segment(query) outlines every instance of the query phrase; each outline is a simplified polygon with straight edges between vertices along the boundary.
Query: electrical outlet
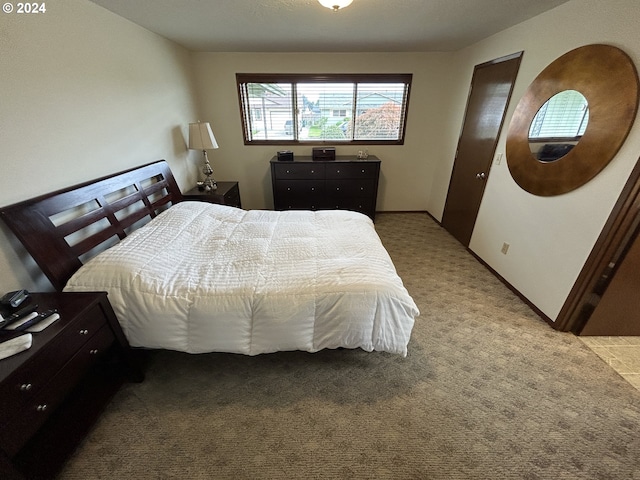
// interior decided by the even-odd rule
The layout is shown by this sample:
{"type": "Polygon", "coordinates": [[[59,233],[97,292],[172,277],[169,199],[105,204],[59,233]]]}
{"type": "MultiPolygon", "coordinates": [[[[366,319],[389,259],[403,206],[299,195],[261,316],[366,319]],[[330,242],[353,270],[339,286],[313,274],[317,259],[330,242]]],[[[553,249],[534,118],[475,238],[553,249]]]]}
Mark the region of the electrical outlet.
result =
{"type": "Polygon", "coordinates": [[[498,153],[496,156],[495,160],[495,164],[498,165],[500,165],[502,161],[503,157],[503,153],[498,153]]]}
{"type": "Polygon", "coordinates": [[[505,242],[502,247],[501,249],[501,253],[505,255],[507,254],[510,246],[510,244],[505,242]]]}

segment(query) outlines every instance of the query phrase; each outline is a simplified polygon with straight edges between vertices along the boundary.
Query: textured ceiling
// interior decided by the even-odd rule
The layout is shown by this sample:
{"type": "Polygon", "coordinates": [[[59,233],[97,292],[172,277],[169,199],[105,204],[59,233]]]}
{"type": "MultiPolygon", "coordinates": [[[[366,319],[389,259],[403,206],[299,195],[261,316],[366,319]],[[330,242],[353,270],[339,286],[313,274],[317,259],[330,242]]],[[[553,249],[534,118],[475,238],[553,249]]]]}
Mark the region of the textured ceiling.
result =
{"type": "Polygon", "coordinates": [[[350,6],[336,13],[322,6],[315,0],[90,0],[135,23],[176,42],[193,51],[229,52],[378,52],[455,51],[564,3],[569,0],[354,0],[350,6]]]}

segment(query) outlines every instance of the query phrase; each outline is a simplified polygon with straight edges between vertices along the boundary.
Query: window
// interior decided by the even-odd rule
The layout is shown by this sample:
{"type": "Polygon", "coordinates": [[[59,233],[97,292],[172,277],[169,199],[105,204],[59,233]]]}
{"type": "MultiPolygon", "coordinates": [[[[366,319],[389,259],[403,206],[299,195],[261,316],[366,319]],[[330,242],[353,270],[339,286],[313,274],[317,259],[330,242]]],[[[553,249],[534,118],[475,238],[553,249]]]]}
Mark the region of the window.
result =
{"type": "Polygon", "coordinates": [[[551,97],[538,111],[531,124],[529,135],[529,140],[554,139],[579,139],[585,132],[589,119],[589,110],[586,98],[580,92],[573,90],[565,90],[551,97]]]}
{"type": "Polygon", "coordinates": [[[349,143],[354,144],[403,144],[408,106],[409,92],[412,78],[412,74],[359,74],[355,75],[339,74],[316,75],[296,74],[236,74],[245,144],[349,143]]]}

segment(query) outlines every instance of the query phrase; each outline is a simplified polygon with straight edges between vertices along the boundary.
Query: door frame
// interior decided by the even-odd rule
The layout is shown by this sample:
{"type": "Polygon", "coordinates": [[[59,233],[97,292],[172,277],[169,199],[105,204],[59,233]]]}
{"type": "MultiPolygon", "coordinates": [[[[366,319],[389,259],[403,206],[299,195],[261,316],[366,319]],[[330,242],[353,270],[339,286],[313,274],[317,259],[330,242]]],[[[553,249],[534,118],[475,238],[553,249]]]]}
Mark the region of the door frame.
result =
{"type": "Polygon", "coordinates": [[[640,158],[636,163],[593,248],[573,286],[553,326],[559,331],[571,331],[579,335],[594,309],[594,291],[606,288],[602,283],[610,280],[614,272],[608,272],[612,263],[617,264],[619,259],[623,257],[635,229],[640,210],[640,158]]]}

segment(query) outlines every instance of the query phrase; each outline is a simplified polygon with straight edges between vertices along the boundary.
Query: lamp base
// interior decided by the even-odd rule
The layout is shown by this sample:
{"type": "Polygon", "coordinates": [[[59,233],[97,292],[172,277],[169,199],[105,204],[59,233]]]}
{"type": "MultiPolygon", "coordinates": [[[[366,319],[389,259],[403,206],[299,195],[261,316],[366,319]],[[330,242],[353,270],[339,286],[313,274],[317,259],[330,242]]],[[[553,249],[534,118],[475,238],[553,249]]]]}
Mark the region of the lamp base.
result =
{"type": "Polygon", "coordinates": [[[203,183],[203,189],[206,191],[212,191],[217,189],[217,184],[215,180],[209,176],[207,176],[207,177],[203,183]]]}
{"type": "Polygon", "coordinates": [[[203,151],[205,162],[205,164],[202,171],[206,177],[203,183],[204,191],[212,191],[217,189],[217,185],[216,181],[212,178],[213,170],[208,160],[208,157],[205,149],[203,151]]]}

